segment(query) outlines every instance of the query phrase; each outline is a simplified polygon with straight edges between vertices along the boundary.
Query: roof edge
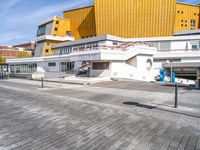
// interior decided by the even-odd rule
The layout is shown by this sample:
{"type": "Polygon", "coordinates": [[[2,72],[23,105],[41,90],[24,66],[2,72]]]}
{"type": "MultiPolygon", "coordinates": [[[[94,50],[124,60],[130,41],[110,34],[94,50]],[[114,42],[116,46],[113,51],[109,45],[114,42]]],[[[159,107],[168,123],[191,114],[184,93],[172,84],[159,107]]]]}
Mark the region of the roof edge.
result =
{"type": "Polygon", "coordinates": [[[194,4],[182,2],[176,2],[177,4],[190,5],[188,6],[200,7],[200,4],[194,4]]]}
{"type": "Polygon", "coordinates": [[[63,11],[63,13],[77,10],[82,9],[93,7],[94,7],[94,5],[90,5],[88,6],[80,7],[76,8],[63,11]]]}

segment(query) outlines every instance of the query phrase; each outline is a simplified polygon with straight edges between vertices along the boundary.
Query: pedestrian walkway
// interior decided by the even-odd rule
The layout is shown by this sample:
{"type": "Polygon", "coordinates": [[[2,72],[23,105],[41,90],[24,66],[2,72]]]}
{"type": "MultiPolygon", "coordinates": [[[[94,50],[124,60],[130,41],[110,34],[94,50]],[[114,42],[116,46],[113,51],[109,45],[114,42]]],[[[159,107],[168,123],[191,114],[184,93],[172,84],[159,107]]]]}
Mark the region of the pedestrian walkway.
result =
{"type": "MultiPolygon", "coordinates": [[[[155,150],[161,150],[182,149],[191,150],[193,149],[200,150],[200,130],[199,126],[185,124],[176,120],[167,121],[164,119],[154,116],[149,116],[134,112],[129,112],[130,108],[126,108],[112,104],[105,104],[97,102],[93,103],[85,98],[86,94],[81,98],[73,98],[69,96],[61,96],[52,94],[52,89],[48,92],[37,90],[32,91],[33,87],[29,90],[28,85],[24,86],[21,84],[14,83],[15,87],[12,87],[12,84],[5,84],[5,82],[1,82],[0,92],[0,149],[5,150],[25,150],[29,149],[34,150],[85,150],[92,150],[96,149],[101,150],[155,150]]],[[[143,111],[139,107],[137,111],[143,111]]],[[[95,101],[97,97],[94,96],[93,98],[95,101]]],[[[150,108],[146,113],[151,112],[150,108]]],[[[185,118],[181,114],[179,117],[185,118]]],[[[194,120],[194,118],[190,118],[190,120],[194,120]]],[[[159,112],[164,114],[166,112],[159,112]]],[[[168,114],[171,118],[173,117],[168,114]]]]}

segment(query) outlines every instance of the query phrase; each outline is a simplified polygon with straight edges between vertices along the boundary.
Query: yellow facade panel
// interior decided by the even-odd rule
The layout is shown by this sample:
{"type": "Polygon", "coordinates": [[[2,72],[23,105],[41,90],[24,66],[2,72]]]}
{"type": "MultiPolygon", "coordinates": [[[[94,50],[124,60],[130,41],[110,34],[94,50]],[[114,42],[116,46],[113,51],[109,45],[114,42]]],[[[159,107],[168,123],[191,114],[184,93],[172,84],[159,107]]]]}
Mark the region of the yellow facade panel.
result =
{"type": "Polygon", "coordinates": [[[199,25],[200,21],[199,23],[200,15],[200,7],[198,6],[190,5],[181,3],[177,3],[176,6],[176,13],[175,22],[174,31],[176,32],[185,30],[189,30],[193,29],[191,30],[198,29],[200,27],[199,25]],[[196,21],[191,21],[194,20],[196,21]]]}
{"type": "Polygon", "coordinates": [[[176,0],[120,0],[94,0],[95,10],[96,27],[97,35],[108,34],[127,38],[142,37],[165,36],[169,36],[173,34],[174,25],[175,17],[176,4],[176,0]]]}
{"type": "Polygon", "coordinates": [[[76,39],[86,38],[89,37],[94,36],[96,35],[96,31],[95,18],[94,8],[93,6],[89,6],[89,7],[82,8],[69,11],[65,11],[64,14],[64,18],[69,19],[70,19],[71,25],[71,29],[73,36],[76,39]]]}
{"type": "Polygon", "coordinates": [[[53,23],[52,34],[52,35],[59,36],[63,37],[67,35],[67,32],[71,30],[70,27],[70,20],[59,18],[57,16],[53,23]]]}
{"type": "Polygon", "coordinates": [[[45,41],[44,43],[43,52],[43,56],[48,56],[54,54],[52,52],[52,48],[54,44],[61,43],[57,41],[51,41],[53,40],[49,41],[45,41]]]}

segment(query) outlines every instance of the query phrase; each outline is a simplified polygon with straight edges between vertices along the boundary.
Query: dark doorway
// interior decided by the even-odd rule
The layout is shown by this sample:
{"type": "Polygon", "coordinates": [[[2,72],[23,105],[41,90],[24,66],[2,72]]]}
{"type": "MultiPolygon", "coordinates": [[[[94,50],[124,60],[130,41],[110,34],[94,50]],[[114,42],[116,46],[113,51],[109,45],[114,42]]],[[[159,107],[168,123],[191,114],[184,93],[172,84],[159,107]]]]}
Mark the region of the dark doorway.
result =
{"type": "Polygon", "coordinates": [[[0,64],[0,78],[1,80],[6,79],[8,79],[9,75],[9,65],[7,64],[0,64]]]}

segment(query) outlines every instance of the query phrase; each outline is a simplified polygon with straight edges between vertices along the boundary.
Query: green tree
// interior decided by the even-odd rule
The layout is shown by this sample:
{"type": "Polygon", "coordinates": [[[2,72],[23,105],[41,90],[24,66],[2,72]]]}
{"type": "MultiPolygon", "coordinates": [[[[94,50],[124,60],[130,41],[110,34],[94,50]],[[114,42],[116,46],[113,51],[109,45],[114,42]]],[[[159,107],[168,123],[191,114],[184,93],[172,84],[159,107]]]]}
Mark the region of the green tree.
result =
{"type": "Polygon", "coordinates": [[[0,64],[6,63],[6,58],[2,57],[0,57],[0,64]]]}
{"type": "Polygon", "coordinates": [[[27,52],[20,52],[17,56],[17,58],[22,58],[31,57],[31,54],[27,52]]]}

